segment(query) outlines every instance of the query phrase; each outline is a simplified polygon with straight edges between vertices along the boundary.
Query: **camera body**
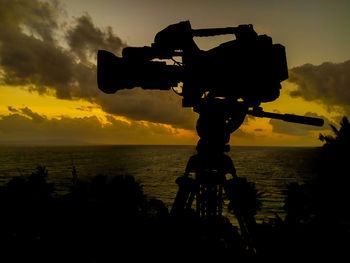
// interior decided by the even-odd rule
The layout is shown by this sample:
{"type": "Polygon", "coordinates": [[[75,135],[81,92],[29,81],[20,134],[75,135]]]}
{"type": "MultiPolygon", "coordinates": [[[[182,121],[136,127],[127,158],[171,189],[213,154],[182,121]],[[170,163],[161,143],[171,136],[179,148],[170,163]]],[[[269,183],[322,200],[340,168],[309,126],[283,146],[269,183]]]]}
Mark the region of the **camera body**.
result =
{"type": "Polygon", "coordinates": [[[284,47],[279,44],[273,44],[271,38],[265,35],[258,35],[251,25],[242,25],[235,27],[193,30],[188,20],[167,27],[156,35],[154,43],[149,47],[125,47],[122,52],[122,57],[118,57],[107,51],[99,50],[98,55],[98,88],[107,93],[113,93],[119,90],[140,87],[144,89],[151,89],[168,90],[173,87],[177,87],[182,82],[183,107],[194,107],[205,97],[244,101],[249,106],[253,107],[257,106],[262,102],[269,102],[278,98],[281,86],[280,82],[288,78],[287,62],[284,47]],[[234,34],[236,39],[222,44],[212,49],[206,51],[200,50],[194,42],[193,37],[200,37],[213,36],[223,34],[234,34]],[[182,61],[170,66],[166,61],[180,56],[182,61]]]}

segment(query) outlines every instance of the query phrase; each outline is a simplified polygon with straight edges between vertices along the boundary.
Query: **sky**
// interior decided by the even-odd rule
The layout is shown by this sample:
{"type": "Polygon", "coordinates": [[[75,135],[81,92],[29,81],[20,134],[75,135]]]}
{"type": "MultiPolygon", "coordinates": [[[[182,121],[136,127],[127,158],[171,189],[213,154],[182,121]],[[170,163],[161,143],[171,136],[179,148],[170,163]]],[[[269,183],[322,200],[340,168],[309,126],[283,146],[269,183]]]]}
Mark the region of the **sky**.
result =
{"type": "MultiPolygon", "coordinates": [[[[155,34],[169,25],[189,19],[193,28],[226,27],[252,23],[257,33],[271,35],[273,42],[285,45],[290,78],[282,83],[281,95],[277,100],[260,105],[267,111],[318,117],[326,120],[322,128],[269,119],[247,117],[241,128],[231,135],[230,145],[283,146],[318,146],[323,144],[318,140],[319,133],[330,134],[330,124],[337,126],[343,116],[350,116],[350,1],[282,1],[271,1],[177,0],[60,0],[50,1],[28,0],[24,1],[0,0],[0,144],[26,145],[31,144],[45,145],[96,144],[174,144],[195,145],[198,139],[194,125],[198,116],[191,108],[181,108],[181,97],[170,91],[142,90],[138,88],[120,91],[112,95],[104,94],[98,89],[96,79],[96,50],[104,49],[119,55],[125,46],[149,46],[153,42],[155,34]]],[[[227,41],[234,40],[233,35],[207,38],[194,38],[197,44],[202,50],[207,50],[227,41]]]]}

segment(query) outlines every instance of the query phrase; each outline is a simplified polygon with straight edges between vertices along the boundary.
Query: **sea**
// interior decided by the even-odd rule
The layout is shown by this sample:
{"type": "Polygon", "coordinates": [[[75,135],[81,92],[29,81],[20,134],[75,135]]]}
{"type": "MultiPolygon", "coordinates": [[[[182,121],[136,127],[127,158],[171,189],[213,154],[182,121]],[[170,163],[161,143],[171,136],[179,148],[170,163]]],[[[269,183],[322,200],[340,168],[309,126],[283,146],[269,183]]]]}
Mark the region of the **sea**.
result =
{"type": "MultiPolygon", "coordinates": [[[[0,185],[6,184],[12,177],[30,175],[39,165],[44,166],[48,169],[48,182],[55,182],[57,194],[64,194],[72,184],[72,168],[75,167],[80,180],[88,180],[98,174],[103,174],[109,177],[124,174],[132,175],[142,185],[144,193],[150,198],[155,198],[163,201],[170,210],[178,189],[175,180],[184,173],[187,162],[191,155],[196,153],[195,146],[158,146],[118,145],[116,146],[0,146],[0,185]]],[[[261,198],[262,208],[255,217],[260,222],[269,220],[277,215],[283,218],[285,214],[283,208],[285,197],[285,191],[288,184],[295,182],[300,184],[309,181],[315,176],[313,170],[313,161],[321,149],[316,147],[256,147],[232,146],[228,154],[232,159],[239,177],[246,177],[248,181],[254,183],[258,191],[263,193],[261,198]]],[[[226,210],[223,214],[233,220],[231,214],[226,210]]]]}

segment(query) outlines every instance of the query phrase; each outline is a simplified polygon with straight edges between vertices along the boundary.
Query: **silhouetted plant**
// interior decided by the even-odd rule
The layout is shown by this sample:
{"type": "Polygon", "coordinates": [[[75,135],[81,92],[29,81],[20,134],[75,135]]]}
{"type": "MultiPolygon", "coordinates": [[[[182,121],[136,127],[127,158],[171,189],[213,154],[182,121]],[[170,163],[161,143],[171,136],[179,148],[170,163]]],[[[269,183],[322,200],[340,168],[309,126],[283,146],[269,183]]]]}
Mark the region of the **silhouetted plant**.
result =
{"type": "Polygon", "coordinates": [[[225,188],[226,198],[229,200],[228,209],[235,214],[237,213],[243,215],[255,216],[257,212],[261,210],[262,204],[260,200],[263,193],[259,192],[255,187],[255,184],[246,180],[246,178],[241,178],[237,177],[227,181],[225,188]]]}
{"type": "Polygon", "coordinates": [[[75,185],[78,181],[78,174],[75,166],[73,166],[72,169],[72,184],[75,185]]]}
{"type": "Polygon", "coordinates": [[[48,170],[43,166],[38,166],[35,172],[28,176],[29,177],[21,176],[13,177],[2,190],[6,192],[7,198],[11,198],[13,201],[16,200],[24,202],[30,202],[28,201],[37,202],[47,200],[51,198],[54,191],[54,184],[46,182],[46,179],[48,175],[48,170]]]}
{"type": "MultiPolygon", "coordinates": [[[[104,175],[97,175],[89,181],[79,180],[73,184],[69,193],[61,195],[54,195],[54,185],[47,182],[48,176],[48,170],[41,166],[28,176],[13,177],[6,186],[0,187],[0,201],[2,205],[2,215],[0,224],[6,227],[6,231],[0,235],[0,241],[14,247],[35,245],[35,248],[31,248],[35,258],[45,258],[43,251],[50,253],[51,257],[46,259],[51,262],[66,262],[68,255],[73,262],[108,262],[114,259],[119,259],[123,255],[148,255],[143,253],[172,253],[176,251],[176,255],[189,256],[185,253],[198,253],[203,255],[203,249],[208,254],[215,254],[216,249],[235,255],[244,254],[244,248],[236,228],[232,227],[229,221],[222,218],[218,221],[214,222],[215,226],[211,231],[204,230],[208,223],[202,221],[194,215],[188,215],[185,219],[171,218],[167,208],[162,201],[148,198],[143,192],[141,184],[137,182],[133,176],[127,175],[120,175],[110,178],[104,175]]],[[[22,255],[13,255],[14,259],[22,255]]]]}
{"type": "Polygon", "coordinates": [[[246,178],[237,177],[231,179],[226,182],[225,189],[226,198],[229,200],[228,209],[231,212],[235,215],[239,223],[242,237],[248,249],[249,254],[254,255],[255,245],[254,239],[256,238],[256,231],[257,225],[254,217],[261,208],[262,204],[260,200],[262,193],[257,190],[254,183],[248,182],[246,178]]]}
{"type": "Polygon", "coordinates": [[[127,175],[119,175],[121,176],[116,176],[111,179],[108,184],[107,191],[107,199],[122,207],[126,209],[130,208],[135,209],[135,212],[142,211],[145,207],[146,197],[143,192],[142,186],[137,182],[133,176],[127,175]]]}
{"type": "Polygon", "coordinates": [[[48,175],[48,171],[45,166],[39,166],[35,169],[37,170],[31,174],[28,178],[28,186],[31,192],[32,196],[32,198],[41,199],[41,200],[51,198],[55,188],[53,183],[48,183],[46,180],[48,175]]]}
{"type": "Polygon", "coordinates": [[[87,201],[92,204],[109,205],[114,206],[114,210],[121,209],[123,213],[128,212],[136,213],[140,212],[144,209],[146,201],[146,197],[143,192],[142,187],[134,178],[133,176],[127,175],[121,175],[115,176],[110,179],[105,175],[100,174],[92,178],[90,182],[83,181],[79,181],[72,187],[70,196],[75,200],[87,201]]]}
{"type": "Polygon", "coordinates": [[[346,250],[349,235],[342,222],[350,216],[349,204],[350,198],[348,189],[350,181],[349,169],[350,135],[350,123],[345,116],[341,121],[339,129],[331,125],[334,135],[323,136],[321,133],[319,139],[325,143],[320,152],[320,156],[315,159],[315,166],[316,176],[312,181],[302,184],[293,183],[287,186],[284,208],[286,212],[285,220],[276,225],[271,225],[267,235],[275,237],[271,242],[272,246],[283,254],[293,254],[298,257],[306,255],[315,257],[321,255],[330,255],[335,256],[339,255],[346,250]]]}
{"type": "Polygon", "coordinates": [[[343,117],[339,129],[331,125],[334,135],[335,136],[326,136],[320,135],[320,139],[325,142],[322,149],[322,154],[319,161],[318,170],[319,177],[317,182],[319,187],[323,194],[328,193],[327,199],[320,196],[320,199],[326,203],[327,209],[332,210],[332,213],[337,213],[344,212],[349,213],[348,204],[350,201],[350,195],[348,189],[350,182],[350,175],[349,171],[350,159],[350,124],[347,117],[343,117]]]}
{"type": "Polygon", "coordinates": [[[284,203],[285,203],[283,207],[286,213],[285,222],[289,224],[306,224],[313,220],[313,218],[317,213],[318,204],[316,206],[315,194],[315,190],[312,185],[308,184],[304,184],[300,185],[297,183],[292,183],[287,186],[287,190],[283,192],[286,196],[284,203]]]}
{"type": "Polygon", "coordinates": [[[325,136],[321,134],[320,135],[319,137],[321,141],[325,142],[324,148],[325,147],[348,147],[350,143],[350,124],[348,118],[344,116],[341,122],[340,123],[340,129],[337,129],[334,125],[330,125],[332,129],[335,136],[330,136],[332,135],[325,136]]]}
{"type": "Polygon", "coordinates": [[[326,217],[332,216],[340,212],[339,210],[344,209],[344,201],[349,200],[348,187],[350,180],[349,169],[350,153],[350,124],[347,117],[343,117],[339,129],[332,125],[331,126],[335,136],[330,135],[326,136],[320,134],[320,140],[325,142],[321,150],[319,158],[315,160],[315,169],[317,173],[313,181],[307,184],[300,185],[295,183],[288,186],[286,193],[285,208],[287,215],[287,219],[293,218],[300,223],[308,217],[310,218],[316,214],[326,217]]]}

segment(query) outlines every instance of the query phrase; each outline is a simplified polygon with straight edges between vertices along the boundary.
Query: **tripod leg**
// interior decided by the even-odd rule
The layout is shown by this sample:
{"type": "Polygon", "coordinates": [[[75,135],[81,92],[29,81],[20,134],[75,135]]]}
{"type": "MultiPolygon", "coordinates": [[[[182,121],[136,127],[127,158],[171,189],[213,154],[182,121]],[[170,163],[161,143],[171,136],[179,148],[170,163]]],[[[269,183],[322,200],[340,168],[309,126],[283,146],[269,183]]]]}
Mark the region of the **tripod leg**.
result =
{"type": "Polygon", "coordinates": [[[185,176],[179,177],[176,181],[177,185],[178,184],[179,188],[175,199],[171,210],[171,214],[178,214],[182,212],[187,208],[191,207],[193,199],[193,193],[196,189],[195,185],[195,181],[191,178],[190,179],[187,175],[183,175],[185,176]]]}

